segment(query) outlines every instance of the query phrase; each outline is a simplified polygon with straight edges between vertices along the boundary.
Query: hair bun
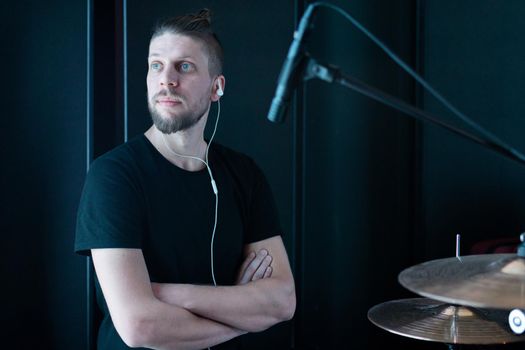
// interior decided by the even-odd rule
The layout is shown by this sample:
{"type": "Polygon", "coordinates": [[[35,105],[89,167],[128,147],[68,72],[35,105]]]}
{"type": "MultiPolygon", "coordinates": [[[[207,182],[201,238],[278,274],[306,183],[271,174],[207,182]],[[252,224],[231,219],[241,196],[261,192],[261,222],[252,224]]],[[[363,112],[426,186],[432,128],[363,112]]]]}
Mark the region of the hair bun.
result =
{"type": "Polygon", "coordinates": [[[212,14],[210,10],[206,8],[204,8],[198,12],[197,17],[202,20],[206,20],[210,25],[211,23],[211,16],[212,14]]]}

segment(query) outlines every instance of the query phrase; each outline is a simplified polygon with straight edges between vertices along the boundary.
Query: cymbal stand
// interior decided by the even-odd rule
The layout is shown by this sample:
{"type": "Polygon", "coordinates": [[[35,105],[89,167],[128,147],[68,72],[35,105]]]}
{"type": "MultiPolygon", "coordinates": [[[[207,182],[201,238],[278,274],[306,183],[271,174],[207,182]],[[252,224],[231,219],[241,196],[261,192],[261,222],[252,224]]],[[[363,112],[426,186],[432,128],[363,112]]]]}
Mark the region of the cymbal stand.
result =
{"type": "MultiPolygon", "coordinates": [[[[515,309],[510,311],[508,318],[509,325],[512,331],[516,334],[523,334],[525,331],[525,310],[515,309]]],[[[525,258],[525,232],[520,235],[521,244],[518,247],[517,251],[517,255],[522,258],[525,258]]]]}

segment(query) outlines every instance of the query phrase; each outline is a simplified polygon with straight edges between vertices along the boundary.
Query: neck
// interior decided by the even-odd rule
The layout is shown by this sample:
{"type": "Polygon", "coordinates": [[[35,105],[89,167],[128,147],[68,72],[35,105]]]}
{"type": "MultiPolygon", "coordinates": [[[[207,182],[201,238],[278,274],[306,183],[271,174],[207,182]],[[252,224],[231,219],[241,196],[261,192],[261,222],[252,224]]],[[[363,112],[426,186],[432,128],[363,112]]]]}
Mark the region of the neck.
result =
{"type": "Polygon", "coordinates": [[[173,164],[185,170],[192,171],[197,171],[203,169],[205,166],[203,162],[193,158],[181,157],[186,156],[194,157],[205,160],[207,144],[204,140],[202,133],[196,133],[189,131],[182,131],[167,135],[162,133],[154,125],[144,134],[160,153],[169,161],[173,164]]]}

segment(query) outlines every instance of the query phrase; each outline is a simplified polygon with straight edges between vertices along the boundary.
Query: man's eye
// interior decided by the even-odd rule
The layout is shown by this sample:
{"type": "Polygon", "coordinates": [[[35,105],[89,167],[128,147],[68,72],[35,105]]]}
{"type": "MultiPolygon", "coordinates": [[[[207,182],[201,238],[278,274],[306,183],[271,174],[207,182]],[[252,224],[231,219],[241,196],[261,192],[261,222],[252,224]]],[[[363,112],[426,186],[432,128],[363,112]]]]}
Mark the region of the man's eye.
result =
{"type": "Polygon", "coordinates": [[[150,67],[152,71],[157,71],[161,69],[162,68],[161,64],[157,62],[152,62],[154,63],[151,63],[150,67]]]}
{"type": "Polygon", "coordinates": [[[180,65],[180,70],[185,73],[190,72],[193,70],[193,65],[189,63],[185,62],[181,64],[180,65]]]}

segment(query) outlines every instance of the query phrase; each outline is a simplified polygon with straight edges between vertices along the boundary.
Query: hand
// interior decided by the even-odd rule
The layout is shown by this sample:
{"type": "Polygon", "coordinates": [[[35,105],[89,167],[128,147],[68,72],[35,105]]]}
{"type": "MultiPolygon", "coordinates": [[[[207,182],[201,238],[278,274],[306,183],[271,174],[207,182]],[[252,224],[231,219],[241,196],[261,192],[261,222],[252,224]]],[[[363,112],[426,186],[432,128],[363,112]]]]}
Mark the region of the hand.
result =
{"type": "Polygon", "coordinates": [[[161,295],[162,287],[163,287],[161,283],[157,283],[153,282],[151,284],[152,290],[154,295],[157,299],[162,300],[162,293],[161,295]]]}
{"type": "Polygon", "coordinates": [[[250,252],[242,264],[240,268],[236,283],[237,285],[241,285],[253,281],[266,278],[271,277],[272,271],[272,267],[270,266],[272,261],[272,256],[268,254],[268,251],[262,248],[256,255],[255,252],[250,252]]]}

